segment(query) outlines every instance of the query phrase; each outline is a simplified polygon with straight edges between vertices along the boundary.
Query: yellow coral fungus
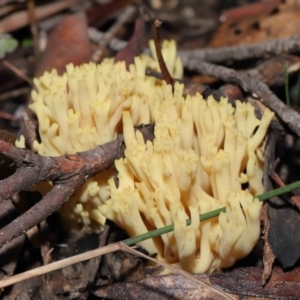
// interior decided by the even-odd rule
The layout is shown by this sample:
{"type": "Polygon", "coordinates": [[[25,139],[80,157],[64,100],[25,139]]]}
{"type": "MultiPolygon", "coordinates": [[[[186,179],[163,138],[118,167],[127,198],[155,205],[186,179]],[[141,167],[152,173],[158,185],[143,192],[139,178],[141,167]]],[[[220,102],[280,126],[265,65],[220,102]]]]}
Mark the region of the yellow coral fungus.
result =
{"type": "MultiPolygon", "coordinates": [[[[130,111],[134,125],[147,124],[154,122],[152,107],[152,101],[162,101],[161,87],[162,81],[146,75],[146,68],[156,66],[154,58],[143,55],[143,59],[136,57],[133,64],[129,66],[129,71],[126,70],[125,62],[114,63],[114,59],[107,59],[98,65],[91,63],[75,67],[71,64],[66,67],[66,73],[59,77],[55,69],[34,80],[37,90],[32,92],[33,103],[29,107],[38,115],[40,142],[35,141],[33,147],[40,155],[56,156],[84,151],[116,139],[118,133],[122,133],[122,111],[130,111]]],[[[62,215],[78,224],[91,225],[91,220],[95,221],[93,228],[104,226],[105,218],[97,208],[108,198],[107,180],[115,174],[115,169],[111,169],[88,180],[68,201],[61,209],[62,215]]],[[[166,58],[168,57],[170,67],[175,66],[176,72],[182,74],[182,66],[179,59],[176,55],[176,46],[174,41],[163,43],[163,51],[166,58]]],[[[16,144],[20,147],[24,147],[24,137],[16,144]]]]}
{"type": "MultiPolygon", "coordinates": [[[[124,62],[115,63],[110,59],[103,61],[100,65],[88,64],[78,67],[68,66],[64,76],[58,76],[54,70],[34,80],[38,90],[32,93],[33,103],[31,107],[37,115],[39,122],[40,143],[36,141],[33,146],[39,154],[54,156],[86,150],[115,139],[118,133],[123,133],[126,145],[125,158],[115,162],[115,168],[91,178],[75,193],[61,209],[61,214],[79,224],[91,225],[92,220],[101,229],[107,217],[133,236],[174,223],[174,232],[140,243],[152,254],[157,252],[159,259],[176,264],[191,272],[213,272],[229,266],[249,253],[259,237],[259,213],[261,205],[254,197],[262,192],[263,156],[260,148],[273,114],[267,108],[261,120],[256,118],[252,104],[237,101],[235,109],[225,98],[218,102],[211,97],[206,101],[199,95],[183,97],[183,84],[175,83],[174,90],[163,81],[145,75],[146,66],[156,69],[155,59],[143,56],[135,58],[135,62],[127,71],[124,62]],[[155,122],[155,138],[153,142],[145,142],[141,133],[134,131],[134,126],[155,122]],[[226,205],[226,212],[211,220],[200,222],[199,215],[226,205]],[[118,171],[119,186],[116,186],[112,176],[118,171]],[[186,225],[187,218],[191,218],[191,226],[186,225]],[[242,190],[242,184],[246,185],[248,189],[242,190]]],[[[182,74],[182,66],[175,54],[175,43],[164,44],[169,54],[163,52],[172,75],[179,78],[182,74]]]]}
{"type": "MultiPolygon", "coordinates": [[[[101,213],[115,222],[133,236],[174,223],[174,231],[153,240],[140,243],[151,253],[158,253],[158,258],[167,262],[179,264],[182,268],[191,272],[213,272],[232,265],[235,261],[247,255],[252,249],[259,237],[259,214],[261,203],[257,200],[253,200],[253,196],[262,193],[262,163],[257,151],[265,135],[273,113],[267,109],[261,120],[255,117],[253,107],[249,104],[237,102],[236,110],[224,99],[217,103],[211,96],[206,102],[200,95],[183,99],[179,94],[171,95],[171,86],[164,86],[164,101],[159,102],[155,119],[155,137],[153,144],[149,141],[145,143],[140,132],[135,133],[129,112],[123,112],[124,136],[126,145],[125,158],[116,162],[120,186],[116,187],[114,181],[110,180],[110,198],[100,208],[101,213]],[[228,209],[217,218],[200,223],[199,215],[224,206],[228,209]],[[242,190],[241,175],[248,186],[248,190],[242,190]],[[192,220],[191,226],[185,225],[188,218],[192,220]],[[190,114],[190,119],[185,117],[190,114]]],[[[182,85],[176,84],[177,91],[181,89],[182,85]]]]}

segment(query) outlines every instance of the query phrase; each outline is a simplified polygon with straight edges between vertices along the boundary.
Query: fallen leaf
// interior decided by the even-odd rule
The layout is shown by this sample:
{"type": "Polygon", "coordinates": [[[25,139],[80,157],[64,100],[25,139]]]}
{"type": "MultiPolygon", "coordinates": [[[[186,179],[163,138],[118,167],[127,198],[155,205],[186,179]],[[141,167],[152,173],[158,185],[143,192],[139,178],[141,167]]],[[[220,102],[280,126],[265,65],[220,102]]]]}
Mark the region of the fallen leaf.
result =
{"type": "Polygon", "coordinates": [[[65,73],[65,66],[70,63],[77,65],[89,62],[91,54],[87,30],[87,21],[84,13],[78,13],[64,19],[54,30],[49,37],[46,50],[37,68],[36,75],[38,77],[42,75],[46,71],[51,71],[54,67],[57,71],[59,75],[65,73]]]}
{"type": "Polygon", "coordinates": [[[283,54],[283,55],[272,57],[259,63],[255,68],[260,74],[263,81],[269,86],[277,85],[281,85],[285,84],[286,80],[287,73],[289,74],[298,71],[300,68],[300,58],[293,55],[283,54]]]}
{"type": "MultiPolygon", "coordinates": [[[[225,298],[206,288],[180,275],[175,275],[170,275],[151,277],[139,281],[131,282],[124,282],[103,286],[96,289],[91,292],[96,296],[105,299],[128,299],[126,300],[155,299],[165,300],[174,299],[183,300],[187,299],[200,300],[209,299],[220,300],[225,298]]],[[[197,278],[203,280],[207,279],[210,276],[207,274],[197,275],[197,278]]],[[[227,297],[229,295],[224,293],[227,297]]]]}
{"type": "Polygon", "coordinates": [[[300,272],[300,268],[297,268],[289,272],[285,272],[279,267],[274,267],[272,274],[268,283],[263,287],[261,283],[261,278],[263,269],[259,267],[249,267],[245,268],[238,268],[232,271],[220,274],[216,274],[210,275],[210,281],[212,284],[226,292],[236,294],[240,296],[245,296],[264,297],[274,299],[285,299],[294,300],[299,299],[300,295],[300,284],[299,280],[300,272]]]}
{"type": "Polygon", "coordinates": [[[258,4],[265,7],[265,9],[261,9],[254,14],[251,14],[251,4],[249,4],[248,9],[243,11],[238,19],[236,16],[234,18],[229,16],[226,20],[215,33],[209,44],[210,47],[231,46],[243,45],[262,42],[266,42],[271,40],[290,37],[299,34],[298,29],[300,25],[300,5],[296,2],[292,4],[286,3],[277,4],[281,1],[275,1],[275,5],[272,3],[258,4]]]}
{"type": "Polygon", "coordinates": [[[287,268],[292,266],[296,263],[300,256],[300,237],[299,233],[300,223],[300,214],[298,209],[291,203],[286,199],[286,200],[276,197],[269,201],[269,208],[268,212],[270,220],[270,228],[268,240],[277,259],[281,264],[283,268],[287,268]]]}
{"type": "Polygon", "coordinates": [[[0,139],[11,144],[14,144],[16,140],[16,137],[12,134],[5,130],[1,130],[0,128],[0,139]]]}

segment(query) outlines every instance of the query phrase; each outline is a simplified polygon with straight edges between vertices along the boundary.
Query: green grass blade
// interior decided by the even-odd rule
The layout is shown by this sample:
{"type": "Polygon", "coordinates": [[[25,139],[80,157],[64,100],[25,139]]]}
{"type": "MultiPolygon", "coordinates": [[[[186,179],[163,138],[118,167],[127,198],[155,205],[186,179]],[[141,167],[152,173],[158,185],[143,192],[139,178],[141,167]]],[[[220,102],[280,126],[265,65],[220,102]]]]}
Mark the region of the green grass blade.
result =
{"type": "MultiPolygon", "coordinates": [[[[162,228],[156,229],[141,235],[124,240],[123,243],[129,246],[140,242],[148,239],[153,238],[172,231],[174,230],[174,224],[172,224],[162,228]]],[[[298,188],[300,188],[300,181],[298,181],[291,184],[273,190],[268,192],[266,192],[256,197],[257,198],[261,201],[264,201],[270,198],[281,195],[285,193],[289,192],[298,188]]],[[[201,222],[218,216],[222,212],[226,212],[226,208],[222,206],[222,208],[217,209],[199,216],[201,222]]],[[[189,220],[186,220],[187,225],[191,225],[191,219],[187,219],[189,220]]]]}

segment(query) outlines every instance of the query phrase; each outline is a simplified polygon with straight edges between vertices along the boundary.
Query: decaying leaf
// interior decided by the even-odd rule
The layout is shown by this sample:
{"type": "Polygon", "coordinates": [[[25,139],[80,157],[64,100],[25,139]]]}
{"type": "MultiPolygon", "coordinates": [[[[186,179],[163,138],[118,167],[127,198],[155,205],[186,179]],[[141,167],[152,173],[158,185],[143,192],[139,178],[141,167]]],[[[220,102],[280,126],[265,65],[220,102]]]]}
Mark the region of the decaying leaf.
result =
{"type": "Polygon", "coordinates": [[[278,197],[274,199],[270,200],[269,210],[270,224],[269,241],[271,245],[273,251],[276,257],[285,269],[292,266],[296,263],[300,256],[300,237],[299,233],[300,223],[300,214],[298,209],[290,202],[286,199],[284,200],[278,197]]]}
{"type": "Polygon", "coordinates": [[[235,294],[242,296],[278,299],[299,299],[300,293],[299,294],[300,284],[299,280],[300,272],[300,268],[296,268],[289,272],[284,272],[281,268],[277,267],[274,268],[272,274],[268,283],[263,287],[261,283],[262,268],[258,267],[249,267],[245,268],[238,268],[232,271],[220,274],[214,274],[209,277],[212,284],[226,292],[235,294]]]}
{"type": "Polygon", "coordinates": [[[84,13],[78,13],[64,19],[54,30],[49,37],[46,50],[38,66],[36,73],[37,77],[42,75],[46,71],[51,71],[54,67],[57,71],[59,75],[65,72],[65,66],[71,62],[75,65],[79,65],[88,62],[90,58],[90,50],[87,29],[87,21],[84,13]]]}
{"type": "MultiPolygon", "coordinates": [[[[158,299],[163,300],[176,299],[180,300],[189,299],[198,300],[211,299],[220,300],[227,299],[228,294],[224,293],[224,297],[196,283],[185,278],[181,275],[176,275],[171,275],[154,277],[150,277],[139,281],[131,282],[122,282],[100,287],[93,291],[94,295],[103,299],[126,299],[130,300],[141,299],[158,299]]],[[[206,281],[210,276],[207,274],[197,275],[198,279],[206,281]]],[[[231,297],[233,299],[237,299],[239,298],[231,297]]]]}
{"type": "Polygon", "coordinates": [[[226,46],[243,45],[265,41],[264,42],[276,39],[290,37],[298,34],[298,30],[300,22],[300,6],[298,1],[292,1],[295,3],[278,3],[281,1],[271,1],[271,4],[267,3],[261,5],[266,8],[261,7],[255,14],[251,14],[251,5],[249,5],[247,10],[245,10],[235,17],[229,15],[225,21],[216,32],[210,42],[209,46],[213,47],[226,46]]]}

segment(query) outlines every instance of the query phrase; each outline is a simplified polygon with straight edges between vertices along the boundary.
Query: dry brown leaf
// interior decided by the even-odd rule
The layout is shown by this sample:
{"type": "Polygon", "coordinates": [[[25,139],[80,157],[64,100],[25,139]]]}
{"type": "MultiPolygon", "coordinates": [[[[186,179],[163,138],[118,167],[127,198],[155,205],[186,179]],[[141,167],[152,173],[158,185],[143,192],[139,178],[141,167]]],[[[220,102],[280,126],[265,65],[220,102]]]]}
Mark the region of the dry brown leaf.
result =
{"type": "MultiPolygon", "coordinates": [[[[217,294],[211,290],[204,287],[180,275],[171,274],[173,275],[150,277],[139,281],[131,282],[121,282],[97,288],[93,292],[94,295],[103,299],[126,299],[130,300],[149,299],[157,299],[164,300],[175,299],[186,300],[190,299],[197,300],[211,299],[218,300],[222,300],[227,298],[217,294]]],[[[197,275],[198,279],[205,281],[209,278],[208,274],[197,275]]],[[[238,299],[238,297],[232,297],[232,299],[238,299]]]]}
{"type": "Polygon", "coordinates": [[[66,18],[60,23],[58,25],[51,34],[48,41],[46,50],[38,66],[36,73],[37,77],[42,75],[46,71],[51,71],[54,67],[57,71],[59,75],[65,72],[65,66],[69,63],[73,63],[74,65],[78,65],[89,62],[91,53],[89,43],[87,29],[87,21],[84,13],[78,13],[66,18]]]}
{"type": "Polygon", "coordinates": [[[274,267],[272,274],[268,283],[263,288],[261,281],[262,273],[263,269],[259,267],[247,267],[243,268],[237,268],[232,271],[220,274],[216,274],[210,275],[210,281],[212,284],[226,292],[248,297],[265,297],[273,299],[284,299],[295,300],[300,298],[300,284],[299,280],[300,272],[300,268],[297,268],[289,272],[284,272],[280,267],[274,267]]]}
{"type": "Polygon", "coordinates": [[[248,17],[242,14],[240,19],[227,19],[216,32],[209,44],[210,47],[230,46],[245,45],[255,43],[264,42],[276,39],[290,37],[295,35],[299,35],[300,17],[300,4],[294,3],[290,4],[281,4],[269,11],[265,11],[259,12],[255,15],[249,14],[248,17]]]}

